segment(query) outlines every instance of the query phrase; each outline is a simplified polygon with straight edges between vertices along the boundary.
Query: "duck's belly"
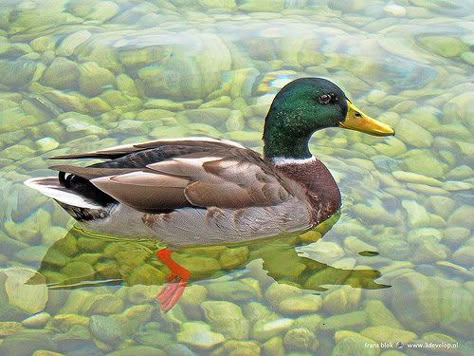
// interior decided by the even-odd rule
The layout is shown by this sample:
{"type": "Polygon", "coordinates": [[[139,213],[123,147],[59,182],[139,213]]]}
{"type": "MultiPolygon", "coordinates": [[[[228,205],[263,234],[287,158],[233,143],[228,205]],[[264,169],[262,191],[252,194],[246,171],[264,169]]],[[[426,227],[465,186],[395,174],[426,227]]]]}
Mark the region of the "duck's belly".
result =
{"type": "Polygon", "coordinates": [[[111,209],[107,218],[84,221],[80,222],[88,228],[109,233],[141,238],[151,238],[163,241],[171,245],[190,245],[243,242],[276,235],[281,233],[302,230],[313,226],[310,205],[295,199],[276,206],[264,207],[254,207],[243,209],[223,209],[212,207],[207,209],[187,208],[178,209],[168,213],[153,214],[140,212],[120,204],[111,209]]]}

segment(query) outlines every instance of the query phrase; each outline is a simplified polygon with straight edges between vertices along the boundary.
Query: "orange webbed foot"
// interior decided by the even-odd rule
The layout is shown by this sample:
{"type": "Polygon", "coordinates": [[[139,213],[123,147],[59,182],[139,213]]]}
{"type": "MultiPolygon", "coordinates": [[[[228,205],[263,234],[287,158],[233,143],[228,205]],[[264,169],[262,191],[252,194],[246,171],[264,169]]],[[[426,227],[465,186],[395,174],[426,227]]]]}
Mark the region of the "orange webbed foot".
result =
{"type": "Polygon", "coordinates": [[[190,276],[190,272],[174,261],[171,257],[172,251],[166,248],[163,248],[156,253],[158,259],[169,268],[171,272],[167,277],[167,282],[165,286],[155,298],[160,302],[160,306],[163,311],[168,311],[175,305],[183,293],[190,276]]]}

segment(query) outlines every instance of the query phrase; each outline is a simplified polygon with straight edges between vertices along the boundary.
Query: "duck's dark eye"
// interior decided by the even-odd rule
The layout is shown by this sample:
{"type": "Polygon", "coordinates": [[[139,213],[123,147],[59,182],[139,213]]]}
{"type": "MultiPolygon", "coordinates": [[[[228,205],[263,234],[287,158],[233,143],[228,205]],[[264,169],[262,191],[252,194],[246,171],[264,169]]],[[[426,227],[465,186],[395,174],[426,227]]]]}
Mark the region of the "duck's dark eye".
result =
{"type": "Polygon", "coordinates": [[[329,93],[327,94],[323,94],[318,97],[318,101],[319,103],[324,105],[337,102],[338,100],[338,98],[336,94],[334,93],[329,93]]]}
{"type": "Polygon", "coordinates": [[[330,103],[332,98],[330,94],[322,94],[322,95],[318,97],[318,102],[321,104],[325,105],[330,103]]]}

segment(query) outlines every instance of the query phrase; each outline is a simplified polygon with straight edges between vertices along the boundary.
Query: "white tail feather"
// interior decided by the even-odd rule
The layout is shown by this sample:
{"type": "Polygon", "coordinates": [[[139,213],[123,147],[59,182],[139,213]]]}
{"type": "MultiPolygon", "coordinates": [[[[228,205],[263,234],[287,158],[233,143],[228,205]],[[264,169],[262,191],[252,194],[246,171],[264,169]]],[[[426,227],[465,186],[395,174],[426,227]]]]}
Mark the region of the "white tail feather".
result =
{"type": "Polygon", "coordinates": [[[32,178],[25,181],[24,184],[31,188],[36,189],[44,195],[54,199],[60,202],[76,207],[96,209],[104,208],[101,206],[93,203],[87,200],[79,194],[73,191],[69,190],[60,184],[57,177],[45,177],[43,178],[32,178]]]}

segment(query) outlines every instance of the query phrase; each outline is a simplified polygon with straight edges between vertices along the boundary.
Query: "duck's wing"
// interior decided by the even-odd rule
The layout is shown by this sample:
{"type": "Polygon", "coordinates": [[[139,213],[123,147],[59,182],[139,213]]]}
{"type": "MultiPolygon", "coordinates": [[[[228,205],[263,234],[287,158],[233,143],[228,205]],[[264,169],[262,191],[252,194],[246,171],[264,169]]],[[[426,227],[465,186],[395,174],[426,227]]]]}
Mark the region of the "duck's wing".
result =
{"type": "Polygon", "coordinates": [[[170,150],[175,150],[180,146],[184,146],[188,148],[194,148],[198,151],[203,149],[214,148],[225,148],[229,146],[243,148],[245,147],[236,142],[230,140],[201,137],[188,137],[186,138],[163,139],[131,144],[115,146],[105,149],[87,152],[54,156],[50,159],[72,159],[95,158],[113,159],[127,156],[127,155],[141,151],[161,148],[170,150]]]}
{"type": "MultiPolygon", "coordinates": [[[[204,141],[200,144],[196,141],[176,140],[164,142],[162,140],[153,142],[154,148],[139,149],[114,159],[87,167],[80,167],[68,165],[58,165],[51,168],[78,176],[90,182],[98,189],[121,203],[142,211],[160,211],[180,208],[188,206],[229,208],[236,209],[248,207],[277,205],[288,200],[295,193],[295,187],[263,160],[259,154],[253,151],[220,141],[204,141]]],[[[118,154],[116,150],[107,153],[112,156],[118,154]]]]}

